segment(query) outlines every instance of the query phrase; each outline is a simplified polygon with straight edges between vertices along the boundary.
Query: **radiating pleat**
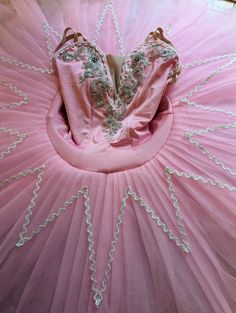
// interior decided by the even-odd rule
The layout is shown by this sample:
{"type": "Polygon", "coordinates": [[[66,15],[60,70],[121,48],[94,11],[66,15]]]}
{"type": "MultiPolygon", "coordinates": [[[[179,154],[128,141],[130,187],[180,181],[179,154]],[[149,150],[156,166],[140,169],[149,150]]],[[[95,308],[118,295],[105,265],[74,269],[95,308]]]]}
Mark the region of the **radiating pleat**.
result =
{"type": "MultiPolygon", "coordinates": [[[[111,273],[100,309],[95,308],[91,286],[87,232],[83,196],[78,199],[57,219],[21,248],[15,247],[35,185],[37,173],[10,183],[1,190],[0,209],[0,311],[13,313],[92,313],[96,312],[153,313],[234,313],[236,289],[235,206],[235,192],[175,175],[171,176],[191,248],[190,254],[185,254],[168,237],[139,203],[129,197],[116,245],[111,273]]],[[[0,163],[1,181],[22,171],[45,165],[45,170],[28,232],[32,230],[60,207],[84,186],[88,186],[96,265],[96,272],[99,289],[103,278],[109,250],[122,200],[128,186],[149,205],[165,224],[179,237],[178,226],[165,175],[165,167],[207,178],[217,179],[235,187],[235,178],[224,171],[184,137],[183,133],[234,122],[233,116],[189,106],[178,101],[217,68],[229,61],[227,59],[184,70],[176,83],[166,89],[173,104],[174,120],[170,135],[159,153],[140,167],[111,174],[95,173],[74,168],[57,154],[47,134],[45,118],[53,100],[60,88],[55,74],[50,75],[28,70],[8,63],[0,63],[1,77],[28,95],[29,102],[18,107],[0,111],[0,127],[7,127],[27,135],[24,141],[18,145],[0,163]]],[[[181,5],[170,0],[168,4],[158,1],[131,1],[113,3],[115,8],[126,53],[142,42],[149,32],[160,26],[173,25],[172,33],[168,36],[176,46],[183,64],[204,58],[235,51],[235,42],[232,37],[235,32],[235,22],[225,18],[222,13],[208,13],[203,6],[185,1],[181,5]],[[214,14],[218,14],[216,27],[214,14]]],[[[13,7],[0,6],[1,25],[0,30],[1,40],[0,55],[9,56],[37,67],[48,68],[49,58],[42,25],[46,21],[61,34],[66,26],[72,26],[92,40],[98,19],[103,9],[100,2],[42,1],[13,1],[13,7]]],[[[235,112],[235,64],[210,80],[191,100],[203,105],[235,112]]],[[[234,169],[236,151],[234,129],[226,129],[193,136],[205,147],[228,166],[234,169]]],[[[106,53],[120,54],[120,49],[115,38],[112,17],[108,13],[96,44],[106,53]]],[[[0,84],[1,104],[23,100],[6,86],[0,84]]],[[[0,133],[0,153],[16,138],[6,133],[0,133]]],[[[54,34],[50,34],[53,48],[57,46],[58,40],[54,34]]]]}

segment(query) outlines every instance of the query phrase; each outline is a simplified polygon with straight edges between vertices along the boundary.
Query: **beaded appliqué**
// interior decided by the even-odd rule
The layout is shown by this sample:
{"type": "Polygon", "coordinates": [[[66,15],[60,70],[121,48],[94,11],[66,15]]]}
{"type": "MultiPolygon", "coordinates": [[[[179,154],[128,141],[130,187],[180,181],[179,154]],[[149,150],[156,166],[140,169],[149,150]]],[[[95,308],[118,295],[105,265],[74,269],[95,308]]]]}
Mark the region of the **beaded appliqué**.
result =
{"type": "Polygon", "coordinates": [[[67,63],[72,62],[82,61],[82,67],[84,71],[79,77],[80,83],[85,83],[89,78],[89,95],[91,100],[95,107],[103,111],[105,118],[103,123],[104,131],[107,135],[107,137],[111,137],[118,132],[118,131],[122,126],[115,116],[113,101],[113,90],[111,81],[109,79],[108,73],[108,69],[105,65],[101,51],[92,45],[88,43],[78,43],[74,45],[68,45],[59,51],[58,58],[62,60],[67,63]]]}
{"type": "Polygon", "coordinates": [[[144,44],[142,44],[130,53],[125,59],[122,66],[120,81],[117,95],[114,100],[114,89],[111,78],[109,74],[109,69],[103,53],[96,47],[88,42],[72,44],[67,45],[59,51],[57,57],[65,62],[71,62],[82,61],[82,67],[84,70],[79,79],[80,83],[84,83],[89,79],[90,84],[89,89],[90,97],[95,107],[103,110],[105,117],[103,124],[105,136],[109,141],[113,141],[122,127],[122,123],[121,122],[125,116],[127,107],[133,99],[136,94],[138,89],[144,81],[146,68],[161,57],[166,62],[174,58],[178,64],[178,58],[175,50],[173,47],[159,39],[148,38],[144,44]]]}
{"type": "Polygon", "coordinates": [[[148,42],[140,46],[129,54],[123,65],[121,77],[120,86],[118,92],[118,96],[115,102],[115,106],[119,106],[120,101],[124,105],[122,119],[126,110],[127,106],[133,99],[138,89],[142,84],[144,80],[145,76],[145,69],[149,66],[159,58],[161,57],[166,63],[171,59],[177,58],[176,52],[174,48],[166,44],[161,41],[153,42],[148,42]]]}

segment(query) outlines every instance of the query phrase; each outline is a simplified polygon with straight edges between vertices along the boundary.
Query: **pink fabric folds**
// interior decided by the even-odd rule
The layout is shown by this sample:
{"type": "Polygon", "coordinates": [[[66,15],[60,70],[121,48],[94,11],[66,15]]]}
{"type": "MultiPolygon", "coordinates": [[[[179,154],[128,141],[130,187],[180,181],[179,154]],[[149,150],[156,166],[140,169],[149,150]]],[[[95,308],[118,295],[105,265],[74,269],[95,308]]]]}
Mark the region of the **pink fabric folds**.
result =
{"type": "MultiPolygon", "coordinates": [[[[235,187],[236,129],[235,124],[236,70],[236,12],[212,9],[212,3],[202,0],[128,1],[46,0],[1,1],[0,8],[0,259],[0,313],[236,313],[236,238],[235,187]],[[91,61],[99,62],[109,55],[123,55],[130,67],[143,74],[143,80],[131,101],[126,88],[126,106],[114,101],[115,97],[110,75],[99,75],[101,67],[94,66],[98,76],[109,80],[96,81],[95,87],[91,84],[94,78],[83,77],[86,70],[91,68],[91,61]],[[69,26],[82,33],[89,43],[102,51],[100,57],[70,62],[57,59],[58,72],[54,66],[54,52],[60,41],[64,29],[69,26]],[[165,35],[174,44],[176,55],[165,62],[166,49],[161,50],[162,57],[149,64],[143,49],[133,58],[128,55],[144,44],[147,35],[161,26],[165,35]],[[99,101],[109,103],[113,118],[107,119],[107,111],[98,105],[99,101]],[[179,61],[183,70],[174,84],[169,83],[174,77],[174,71],[179,69],[179,61]],[[97,97],[103,85],[107,97],[97,97]],[[104,133],[104,122],[108,129],[104,133]]],[[[126,84],[133,80],[127,73],[126,84]]],[[[155,51],[149,55],[155,59],[155,51]]]]}

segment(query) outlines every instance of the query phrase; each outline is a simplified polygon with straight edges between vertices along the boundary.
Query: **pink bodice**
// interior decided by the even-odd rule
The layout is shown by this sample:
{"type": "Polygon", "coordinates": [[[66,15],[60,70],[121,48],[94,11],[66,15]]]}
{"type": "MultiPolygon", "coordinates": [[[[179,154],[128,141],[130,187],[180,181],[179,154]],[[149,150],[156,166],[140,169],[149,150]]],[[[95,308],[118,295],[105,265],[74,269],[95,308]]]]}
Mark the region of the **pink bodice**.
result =
{"type": "MultiPolygon", "coordinates": [[[[166,118],[165,125],[160,126],[160,117],[171,113],[171,105],[169,99],[164,96],[168,83],[174,82],[180,71],[179,61],[175,48],[164,36],[160,28],[150,34],[143,43],[133,50],[125,57],[106,55],[97,47],[81,36],[77,37],[69,36],[74,42],[70,40],[61,44],[55,54],[55,62],[59,77],[61,93],[55,100],[57,104],[51,109],[60,115],[61,97],[65,107],[68,128],[67,135],[63,135],[58,145],[52,140],[57,147],[67,144],[62,150],[64,159],[69,150],[71,155],[66,157],[69,163],[84,169],[109,172],[138,166],[154,155],[161,146],[170,129],[170,117],[166,118]],[[154,138],[157,131],[158,140],[154,138]],[[66,143],[61,142],[67,137],[66,143]]],[[[51,133],[55,133],[55,129],[51,129],[51,133]]]]}

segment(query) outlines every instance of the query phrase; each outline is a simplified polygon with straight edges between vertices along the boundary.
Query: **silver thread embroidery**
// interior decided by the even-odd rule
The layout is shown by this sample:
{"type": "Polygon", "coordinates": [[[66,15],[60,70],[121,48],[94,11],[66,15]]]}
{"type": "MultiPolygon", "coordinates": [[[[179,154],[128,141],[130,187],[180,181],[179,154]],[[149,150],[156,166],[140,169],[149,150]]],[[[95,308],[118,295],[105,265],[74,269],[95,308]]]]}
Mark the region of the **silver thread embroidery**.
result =
{"type": "Polygon", "coordinates": [[[103,124],[104,132],[108,141],[113,141],[122,127],[121,121],[124,119],[128,105],[133,99],[136,94],[138,89],[142,84],[144,80],[144,75],[145,69],[160,57],[166,62],[172,59],[178,60],[175,49],[171,46],[159,40],[152,41],[152,40],[141,45],[130,53],[125,60],[122,66],[120,85],[118,89],[118,93],[115,99],[113,98],[114,92],[111,80],[108,75],[109,70],[102,52],[96,47],[88,43],[80,43],[73,45],[71,44],[66,46],[59,51],[58,58],[66,62],[82,61],[82,67],[84,70],[79,79],[82,84],[88,79],[90,79],[90,97],[95,106],[100,109],[103,110],[105,117],[103,124]]]}
{"type": "Polygon", "coordinates": [[[14,142],[9,145],[5,150],[0,152],[0,160],[4,159],[4,158],[12,152],[12,150],[16,148],[16,146],[23,142],[26,139],[27,135],[19,132],[19,131],[4,127],[0,127],[0,132],[1,132],[16,136],[17,138],[14,142]]]}
{"type": "MultiPolygon", "coordinates": [[[[177,206],[175,206],[180,238],[177,237],[169,228],[165,223],[163,223],[153,209],[146,203],[144,199],[140,197],[133,191],[131,187],[126,188],[123,199],[121,201],[121,206],[117,217],[112,239],[108,253],[108,257],[104,272],[104,277],[101,283],[101,288],[99,288],[96,273],[96,256],[94,248],[93,233],[93,228],[91,218],[91,209],[89,203],[89,190],[87,186],[83,187],[74,194],[72,196],[69,200],[65,201],[64,205],[48,216],[43,223],[38,226],[28,234],[28,230],[36,203],[38,199],[40,191],[40,186],[42,182],[45,169],[44,164],[42,166],[20,172],[7,178],[0,182],[0,189],[3,188],[10,183],[18,180],[23,177],[36,174],[37,178],[30,202],[26,211],[25,217],[21,231],[19,235],[19,239],[15,246],[20,248],[28,241],[38,234],[51,223],[55,221],[67,208],[69,206],[80,197],[84,197],[85,223],[87,224],[88,246],[89,259],[92,285],[93,297],[96,307],[98,308],[103,300],[104,294],[108,284],[110,277],[117,242],[119,238],[120,229],[123,222],[125,211],[127,207],[127,200],[131,198],[140,205],[156,224],[156,226],[161,228],[163,232],[167,235],[169,239],[174,241],[176,245],[182,249],[186,253],[190,253],[189,245],[187,240],[181,215],[179,214],[179,210],[177,206]]],[[[170,183],[170,191],[173,189],[170,183]]],[[[170,169],[167,173],[171,173],[170,169]]]]}
{"type": "MultiPolygon", "coordinates": [[[[236,122],[230,122],[230,123],[214,125],[213,126],[198,130],[194,130],[185,132],[184,136],[188,141],[199,149],[201,153],[203,153],[209,160],[213,162],[223,170],[229,174],[236,175],[236,171],[232,169],[228,166],[221,160],[214,155],[205,147],[197,140],[192,137],[198,135],[206,134],[224,129],[231,129],[236,127],[236,122]]],[[[190,100],[192,96],[200,91],[208,82],[211,78],[217,75],[224,70],[230,66],[234,65],[236,62],[236,58],[234,57],[224,64],[216,68],[206,79],[201,82],[188,92],[186,96],[181,98],[180,101],[190,106],[198,108],[202,110],[207,110],[220,113],[230,117],[230,116],[235,117],[236,113],[219,108],[208,106],[203,105],[190,100]]]]}
{"type": "Polygon", "coordinates": [[[53,51],[51,38],[50,33],[54,33],[59,39],[60,35],[46,22],[44,24],[43,22],[44,37],[47,46],[49,61],[49,66],[48,68],[44,68],[40,67],[30,64],[26,63],[11,56],[5,55],[7,56],[0,55],[0,62],[5,63],[12,64],[19,67],[30,70],[40,73],[45,74],[53,74],[54,72],[52,64],[53,51]]]}
{"type": "Polygon", "coordinates": [[[2,104],[0,105],[0,109],[6,110],[7,109],[13,109],[22,105],[29,103],[30,100],[28,95],[24,92],[18,88],[13,84],[8,81],[4,80],[5,79],[0,79],[0,83],[7,87],[12,91],[19,96],[23,98],[23,100],[11,102],[12,103],[2,104]]]}

